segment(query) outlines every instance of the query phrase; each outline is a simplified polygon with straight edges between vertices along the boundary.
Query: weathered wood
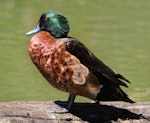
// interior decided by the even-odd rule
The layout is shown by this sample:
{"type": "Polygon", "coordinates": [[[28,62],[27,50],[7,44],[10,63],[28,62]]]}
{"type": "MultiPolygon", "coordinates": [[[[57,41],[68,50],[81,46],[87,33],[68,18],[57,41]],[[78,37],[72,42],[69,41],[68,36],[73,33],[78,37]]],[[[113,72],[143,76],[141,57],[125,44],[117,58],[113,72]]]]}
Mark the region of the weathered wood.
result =
{"type": "Polygon", "coordinates": [[[104,102],[99,105],[100,104],[86,103],[75,103],[71,112],[69,113],[64,113],[60,114],[52,112],[52,109],[58,107],[58,105],[62,106],[66,106],[66,103],[57,101],[58,102],[37,102],[34,101],[30,102],[1,102],[0,105],[0,123],[50,123],[48,122],[55,123],[59,122],[64,123],[69,123],[67,122],[77,123],[84,122],[82,123],[91,122],[96,123],[100,122],[105,123],[111,123],[109,122],[115,123],[119,123],[117,122],[124,123],[146,123],[150,122],[150,103],[148,102],[141,102],[132,104],[121,102],[104,102]]]}

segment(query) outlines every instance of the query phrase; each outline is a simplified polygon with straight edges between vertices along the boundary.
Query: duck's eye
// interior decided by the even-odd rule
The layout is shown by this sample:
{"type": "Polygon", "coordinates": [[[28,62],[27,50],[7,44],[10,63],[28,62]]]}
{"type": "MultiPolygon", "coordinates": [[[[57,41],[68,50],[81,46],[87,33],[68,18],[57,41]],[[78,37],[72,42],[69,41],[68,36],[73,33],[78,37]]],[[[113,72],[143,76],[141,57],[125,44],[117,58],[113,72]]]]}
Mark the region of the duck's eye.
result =
{"type": "Polygon", "coordinates": [[[48,21],[49,19],[50,18],[45,18],[44,21],[48,21]]]}

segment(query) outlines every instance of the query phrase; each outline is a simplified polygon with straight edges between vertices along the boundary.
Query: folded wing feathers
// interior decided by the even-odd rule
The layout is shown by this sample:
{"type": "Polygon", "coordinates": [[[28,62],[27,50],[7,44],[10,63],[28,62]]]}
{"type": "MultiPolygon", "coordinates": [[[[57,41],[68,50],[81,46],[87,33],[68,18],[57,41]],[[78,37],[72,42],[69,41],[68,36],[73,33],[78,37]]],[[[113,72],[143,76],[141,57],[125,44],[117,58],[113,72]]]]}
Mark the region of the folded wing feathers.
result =
{"type": "Polygon", "coordinates": [[[116,76],[117,78],[125,81],[129,83],[130,83],[130,81],[126,79],[126,78],[119,74],[116,74],[116,76]]]}
{"type": "Polygon", "coordinates": [[[80,62],[87,67],[92,71],[97,72],[102,75],[106,77],[108,79],[115,84],[120,85],[127,87],[128,87],[126,83],[125,82],[131,83],[128,80],[121,75],[115,72],[102,62],[101,60],[97,59],[97,57],[91,52],[80,42],[73,38],[68,38],[64,41],[66,46],[66,47],[69,52],[71,52],[71,54],[75,55],[79,60],[80,58],[80,62]]]}
{"type": "Polygon", "coordinates": [[[84,83],[85,85],[86,79],[85,77],[88,75],[89,71],[86,67],[82,65],[78,59],[74,56],[67,52],[66,53],[68,55],[65,55],[69,57],[66,58],[66,62],[69,68],[72,69],[73,72],[72,79],[75,84],[83,85],[84,83]]]}

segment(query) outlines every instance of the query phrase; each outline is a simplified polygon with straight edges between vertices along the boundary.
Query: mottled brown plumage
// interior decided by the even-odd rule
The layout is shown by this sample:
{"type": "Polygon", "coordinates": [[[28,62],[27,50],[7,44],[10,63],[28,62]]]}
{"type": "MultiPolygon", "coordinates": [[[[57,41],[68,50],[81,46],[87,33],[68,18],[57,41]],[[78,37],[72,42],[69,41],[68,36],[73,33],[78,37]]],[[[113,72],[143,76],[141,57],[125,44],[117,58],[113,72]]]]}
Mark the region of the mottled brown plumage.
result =
{"type": "Polygon", "coordinates": [[[115,72],[94,55],[89,49],[80,42],[74,38],[66,36],[69,31],[69,27],[68,22],[65,17],[58,13],[54,12],[45,12],[40,18],[38,26],[33,30],[26,34],[29,35],[38,32],[40,32],[31,38],[28,49],[29,50],[29,54],[33,62],[37,67],[42,74],[47,80],[51,85],[60,90],[70,93],[71,96],[68,101],[68,109],[70,108],[74,101],[76,95],[80,95],[94,100],[103,101],[124,101],[128,102],[133,103],[123,91],[120,86],[128,87],[126,82],[131,83],[127,79],[120,74],[115,72]]]}
{"type": "Polygon", "coordinates": [[[99,82],[95,75],[89,71],[90,70],[81,63],[80,62],[78,58],[68,52],[66,49],[65,42],[69,39],[65,38],[59,39],[60,38],[55,38],[47,32],[40,32],[32,38],[29,44],[28,50],[31,58],[33,62],[37,67],[42,74],[48,81],[48,82],[56,88],[63,91],[68,92],[74,95],[79,95],[84,96],[90,98],[94,100],[95,99],[98,92],[99,92],[100,86],[99,82]]]}

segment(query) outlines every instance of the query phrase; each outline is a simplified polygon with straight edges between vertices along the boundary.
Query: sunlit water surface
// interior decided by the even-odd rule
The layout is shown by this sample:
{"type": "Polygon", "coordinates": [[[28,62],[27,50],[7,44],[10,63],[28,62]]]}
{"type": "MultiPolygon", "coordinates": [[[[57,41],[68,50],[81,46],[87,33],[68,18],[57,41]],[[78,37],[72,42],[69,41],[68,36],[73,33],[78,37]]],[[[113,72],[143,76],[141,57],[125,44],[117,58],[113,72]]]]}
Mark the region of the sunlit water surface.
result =
{"type": "MultiPolygon", "coordinates": [[[[150,54],[149,56],[150,48],[150,1],[130,0],[123,1],[117,0],[109,0],[103,1],[97,0],[93,1],[89,0],[78,0],[74,1],[66,0],[61,0],[57,1],[49,0],[40,1],[34,0],[27,1],[15,0],[1,0],[0,9],[0,101],[29,100],[66,100],[68,95],[68,94],[59,91],[50,86],[35,67],[32,63],[28,55],[27,48],[31,36],[26,38],[25,33],[30,30],[36,25],[41,14],[46,11],[58,11],[67,17],[70,23],[71,30],[69,34],[84,43],[92,52],[109,66],[123,75],[131,81],[130,89],[124,89],[128,93],[129,97],[136,101],[150,101],[150,88],[149,90],[150,82],[150,54]]],[[[80,97],[77,101],[90,101],[81,97],[80,97]]]]}

